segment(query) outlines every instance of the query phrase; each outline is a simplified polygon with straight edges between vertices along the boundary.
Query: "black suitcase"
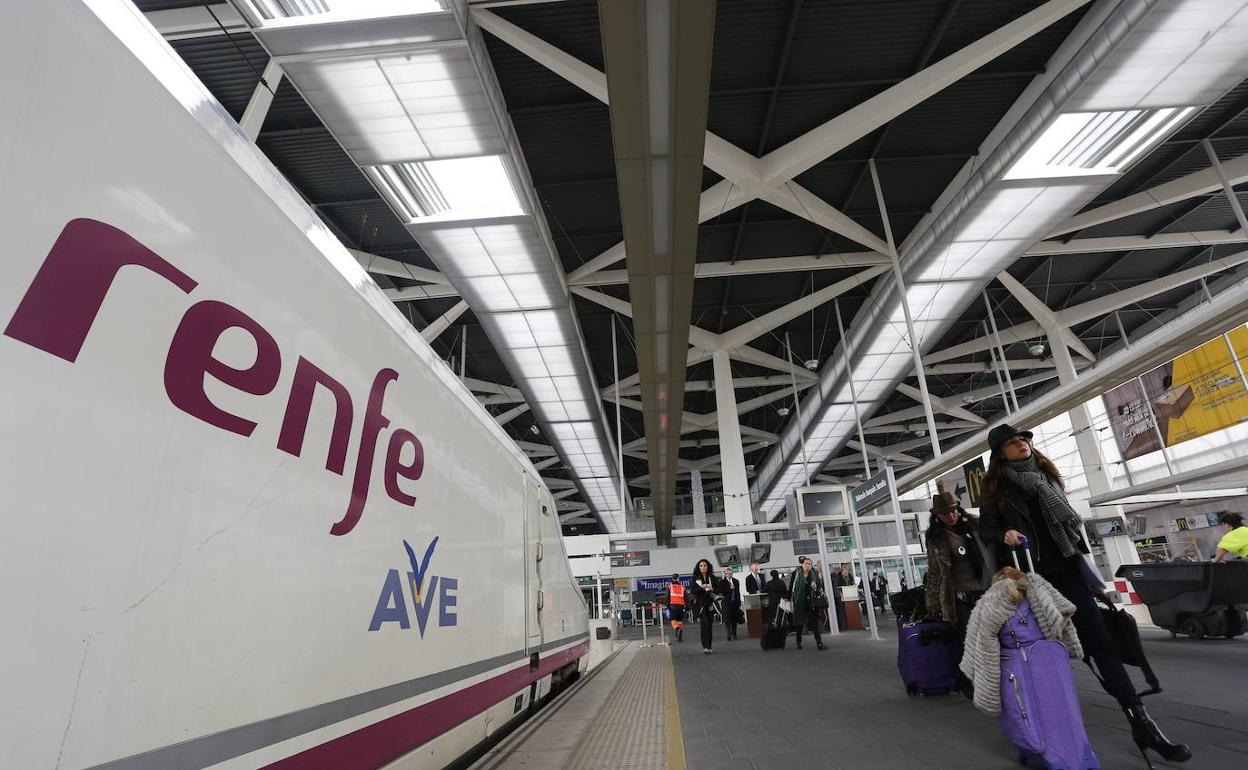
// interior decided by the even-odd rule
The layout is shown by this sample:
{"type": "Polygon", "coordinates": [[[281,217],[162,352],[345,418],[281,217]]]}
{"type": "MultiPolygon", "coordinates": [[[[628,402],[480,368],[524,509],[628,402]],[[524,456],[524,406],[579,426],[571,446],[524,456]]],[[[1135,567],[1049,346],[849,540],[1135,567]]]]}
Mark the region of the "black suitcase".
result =
{"type": "Polygon", "coordinates": [[[762,650],[770,650],[785,649],[789,628],[789,623],[784,619],[787,614],[777,609],[776,618],[764,630],[760,640],[762,650]]]}

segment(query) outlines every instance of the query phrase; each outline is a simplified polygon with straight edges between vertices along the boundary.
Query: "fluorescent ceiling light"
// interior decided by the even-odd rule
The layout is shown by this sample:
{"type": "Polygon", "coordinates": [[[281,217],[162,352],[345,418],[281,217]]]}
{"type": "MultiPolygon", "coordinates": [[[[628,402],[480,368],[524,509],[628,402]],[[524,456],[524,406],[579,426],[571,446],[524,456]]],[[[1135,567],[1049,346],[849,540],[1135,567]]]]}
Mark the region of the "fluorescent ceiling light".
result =
{"type": "Polygon", "coordinates": [[[450,221],[514,216],[526,214],[513,185],[501,155],[488,155],[476,157],[399,163],[365,167],[379,184],[409,221],[450,221]]]}
{"type": "Polygon", "coordinates": [[[255,18],[267,20],[310,17],[327,17],[322,20],[337,20],[359,19],[438,12],[443,10],[437,0],[241,0],[240,5],[255,18]]]}
{"type": "Polygon", "coordinates": [[[1064,177],[1122,173],[1132,162],[1171,133],[1195,111],[1196,107],[1167,107],[1152,109],[1066,113],[1058,117],[1011,168],[1003,179],[1018,179],[1064,177]]]}

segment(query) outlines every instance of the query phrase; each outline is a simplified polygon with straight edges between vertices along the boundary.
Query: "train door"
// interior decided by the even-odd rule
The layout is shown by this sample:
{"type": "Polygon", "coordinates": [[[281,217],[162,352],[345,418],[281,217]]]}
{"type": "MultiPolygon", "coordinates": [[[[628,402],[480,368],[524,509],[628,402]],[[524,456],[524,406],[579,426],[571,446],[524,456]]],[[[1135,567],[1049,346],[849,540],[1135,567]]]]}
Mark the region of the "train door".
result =
{"type": "Polygon", "coordinates": [[[525,483],[525,555],[524,574],[526,601],[526,646],[530,654],[539,651],[543,640],[542,616],[545,600],[543,589],[541,563],[543,557],[541,529],[542,506],[549,503],[543,499],[541,487],[536,484],[534,480],[526,476],[525,483]]]}

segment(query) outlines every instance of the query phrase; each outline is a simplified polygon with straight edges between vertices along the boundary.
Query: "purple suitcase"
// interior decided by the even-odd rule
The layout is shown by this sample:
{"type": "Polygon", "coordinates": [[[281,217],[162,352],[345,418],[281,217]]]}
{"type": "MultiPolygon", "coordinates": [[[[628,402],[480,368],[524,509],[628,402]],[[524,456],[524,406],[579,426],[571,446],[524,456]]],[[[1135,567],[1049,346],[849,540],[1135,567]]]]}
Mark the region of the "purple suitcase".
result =
{"type": "Polygon", "coordinates": [[[903,618],[898,618],[898,668],[907,693],[928,695],[945,694],[955,690],[957,682],[957,666],[960,655],[957,630],[951,624],[943,621],[912,623],[903,618]]]}
{"type": "Polygon", "coordinates": [[[1062,642],[1045,639],[1028,601],[1024,601],[998,633],[1001,650],[1001,691],[1002,711],[998,719],[999,726],[1019,750],[1019,763],[1049,770],[1097,770],[1101,766],[1090,745],[1083,722],[1066,646],[1062,642]]]}

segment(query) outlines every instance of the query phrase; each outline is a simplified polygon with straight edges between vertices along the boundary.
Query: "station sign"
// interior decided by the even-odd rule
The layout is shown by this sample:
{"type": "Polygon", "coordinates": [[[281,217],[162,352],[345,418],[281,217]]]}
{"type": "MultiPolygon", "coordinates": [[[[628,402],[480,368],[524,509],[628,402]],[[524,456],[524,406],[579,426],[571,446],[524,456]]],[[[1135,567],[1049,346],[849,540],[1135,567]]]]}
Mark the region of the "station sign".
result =
{"type": "Polygon", "coordinates": [[[856,512],[865,513],[885,503],[889,498],[890,491],[887,468],[869,477],[864,483],[853,489],[851,494],[856,512]]]}
{"type": "MultiPolygon", "coordinates": [[[[826,542],[828,553],[840,553],[849,552],[853,547],[852,536],[827,537],[826,542]]],[[[817,538],[792,540],[792,547],[795,555],[816,555],[819,551],[817,538]]]]}
{"type": "Polygon", "coordinates": [[[637,551],[629,551],[618,553],[614,553],[610,555],[610,563],[613,568],[625,567],[650,566],[650,553],[647,549],[637,551]]]}
{"type": "MultiPolygon", "coordinates": [[[[665,591],[671,583],[671,576],[663,577],[649,577],[636,579],[636,590],[641,591],[665,591]]],[[[691,584],[690,576],[686,575],[680,575],[680,582],[687,587],[691,584]]]]}

